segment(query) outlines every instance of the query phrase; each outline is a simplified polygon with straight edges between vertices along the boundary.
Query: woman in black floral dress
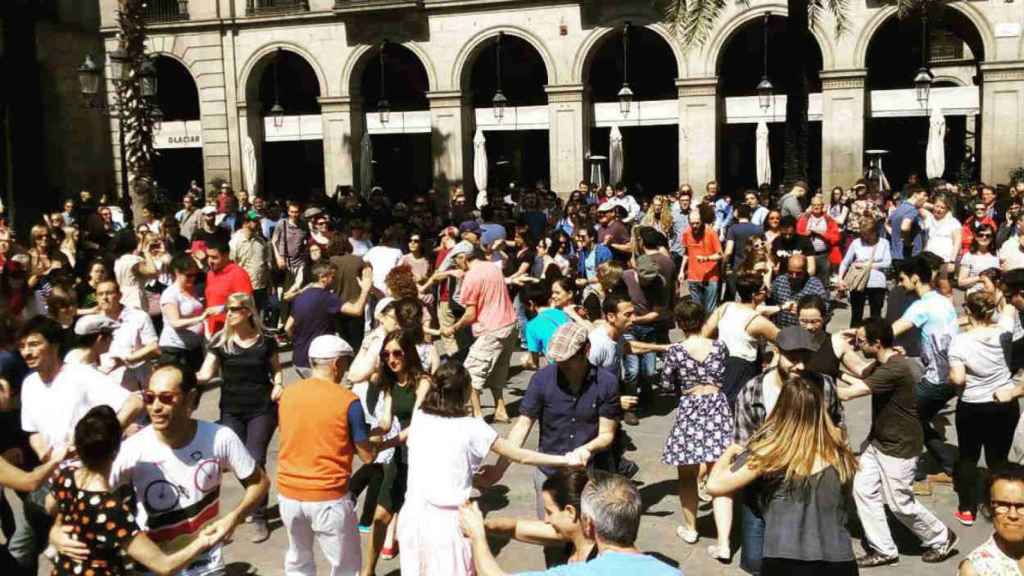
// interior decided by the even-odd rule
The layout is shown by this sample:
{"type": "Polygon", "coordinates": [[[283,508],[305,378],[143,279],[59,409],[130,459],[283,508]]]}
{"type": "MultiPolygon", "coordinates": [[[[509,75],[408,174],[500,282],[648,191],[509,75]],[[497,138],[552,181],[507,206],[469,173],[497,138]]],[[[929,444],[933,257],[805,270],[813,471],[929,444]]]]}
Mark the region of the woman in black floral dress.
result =
{"type": "Polygon", "coordinates": [[[217,543],[226,534],[206,532],[177,552],[167,555],[141,531],[135,521],[136,499],[129,485],[112,490],[107,479],[120,446],[121,429],[114,410],[107,406],[98,406],[89,411],[75,427],[75,446],[82,464],[81,468],[65,468],[58,472],[47,500],[47,508],[56,518],[51,539],[59,553],[52,572],[53,576],[120,576],[128,573],[126,555],[157,574],[163,575],[177,572],[195,557],[217,543]]]}
{"type": "MultiPolygon", "coordinates": [[[[696,517],[698,501],[697,480],[733,441],[732,417],[727,399],[721,390],[728,351],[723,343],[702,336],[701,331],[706,314],[703,306],[690,299],[684,299],[675,308],[676,323],[685,335],[683,340],[669,347],[663,369],[663,387],[679,391],[680,396],[676,419],[666,442],[662,459],[664,463],[677,466],[679,481],[678,485],[683,521],[676,531],[678,537],[690,544],[697,543],[696,517]]],[[[715,498],[713,502],[714,518],[718,536],[718,545],[709,547],[709,553],[717,559],[727,561],[729,557],[729,535],[731,528],[732,504],[728,498],[715,498]]]]}

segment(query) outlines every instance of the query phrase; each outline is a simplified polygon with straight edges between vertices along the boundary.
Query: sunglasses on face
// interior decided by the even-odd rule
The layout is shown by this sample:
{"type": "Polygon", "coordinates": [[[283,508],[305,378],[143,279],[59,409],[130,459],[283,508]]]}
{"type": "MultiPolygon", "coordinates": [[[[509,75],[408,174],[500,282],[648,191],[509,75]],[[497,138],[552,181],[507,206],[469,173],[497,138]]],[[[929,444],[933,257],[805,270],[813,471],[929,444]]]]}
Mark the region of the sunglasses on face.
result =
{"type": "Polygon", "coordinates": [[[420,238],[417,238],[413,237],[415,238],[410,238],[409,242],[412,243],[419,243],[421,242],[420,238]]]}
{"type": "Polygon", "coordinates": [[[976,236],[978,236],[978,238],[991,238],[993,234],[989,233],[980,233],[976,236]]]}
{"type": "Polygon", "coordinates": [[[231,306],[227,308],[227,311],[233,313],[240,313],[244,312],[248,309],[247,308],[243,306],[231,306]]]}
{"type": "Polygon", "coordinates": [[[383,350],[381,353],[381,357],[386,360],[391,359],[395,359],[402,360],[405,358],[405,354],[403,350],[399,349],[400,350],[383,350]]]}
{"type": "Polygon", "coordinates": [[[145,405],[151,405],[158,400],[162,405],[173,405],[177,402],[179,395],[173,392],[164,392],[156,393],[149,391],[144,391],[142,394],[142,400],[145,405]]]}

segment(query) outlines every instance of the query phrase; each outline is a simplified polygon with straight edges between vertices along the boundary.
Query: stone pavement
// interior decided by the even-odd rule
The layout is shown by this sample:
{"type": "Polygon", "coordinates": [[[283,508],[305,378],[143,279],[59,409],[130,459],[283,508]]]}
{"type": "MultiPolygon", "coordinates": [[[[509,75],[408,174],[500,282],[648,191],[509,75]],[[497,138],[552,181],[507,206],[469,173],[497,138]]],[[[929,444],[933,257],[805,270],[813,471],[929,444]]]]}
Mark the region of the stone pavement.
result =
{"type": "MultiPolygon", "coordinates": [[[[627,454],[641,466],[637,478],[645,506],[638,544],[640,548],[681,567],[687,575],[744,574],[738,567],[738,554],[734,555],[732,565],[726,566],[708,557],[706,547],[714,543],[714,526],[707,505],[700,510],[699,528],[703,538],[695,545],[687,545],[675,536],[680,507],[676,491],[676,471],[660,461],[662,449],[674,417],[674,400],[664,395],[658,402],[653,414],[642,418],[640,426],[627,428],[638,450],[627,454]]],[[[961,538],[959,555],[938,567],[921,562],[917,541],[894,520],[890,522],[903,555],[898,565],[870,570],[869,574],[888,575],[919,575],[954,572],[960,559],[989,536],[991,529],[989,523],[982,518],[971,528],[960,526],[952,516],[957,498],[949,486],[939,486],[932,496],[923,498],[923,503],[956,531],[961,538]]],[[[231,575],[256,574],[270,576],[283,574],[283,560],[288,537],[277,520],[271,523],[272,535],[269,541],[259,544],[250,544],[250,527],[241,526],[224,553],[231,575]]],[[[480,504],[486,514],[526,518],[534,515],[534,495],[530,468],[513,464],[501,483],[486,492],[480,504]]],[[[491,541],[499,562],[507,572],[544,569],[544,556],[541,547],[513,542],[491,541]]],[[[846,404],[851,442],[858,447],[864,439],[870,425],[870,399],[864,398],[846,404]]],[[[532,372],[515,371],[508,392],[512,414],[516,414],[516,408],[532,372]]],[[[218,393],[214,391],[204,396],[198,414],[200,418],[216,420],[218,413],[218,393]]],[[[241,491],[239,484],[228,474],[225,480],[222,506],[237,504],[241,491]]],[[[399,563],[395,560],[379,562],[377,574],[397,575],[399,563]]],[[[830,327],[832,331],[848,325],[846,310],[839,310],[830,327]]],[[[273,479],[277,450],[276,437],[270,453],[270,474],[273,479]]],[[[947,411],[949,439],[955,443],[955,432],[952,427],[952,411],[947,411]]],[[[527,443],[532,448],[536,448],[536,425],[527,443]]],[[[322,558],[317,551],[318,571],[327,574],[322,558]]],[[[491,408],[489,394],[485,393],[485,414],[491,408]]],[[[498,432],[506,435],[509,425],[497,425],[498,432]]],[[[275,501],[276,491],[272,488],[271,505],[275,501]]],[[[289,381],[295,380],[289,369],[289,381]]],[[[514,364],[521,359],[517,353],[514,364]]]]}

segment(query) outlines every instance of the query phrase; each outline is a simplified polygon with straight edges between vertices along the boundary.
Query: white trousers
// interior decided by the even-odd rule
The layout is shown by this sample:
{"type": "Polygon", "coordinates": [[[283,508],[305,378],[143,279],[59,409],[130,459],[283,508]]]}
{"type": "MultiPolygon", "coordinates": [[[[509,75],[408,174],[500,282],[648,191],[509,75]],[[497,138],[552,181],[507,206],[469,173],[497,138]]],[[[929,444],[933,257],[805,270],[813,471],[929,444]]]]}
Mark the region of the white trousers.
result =
{"type": "Polygon", "coordinates": [[[361,566],[361,548],[354,503],[347,496],[337,500],[317,502],[306,502],[293,500],[278,495],[280,516],[289,538],[289,543],[284,566],[286,576],[315,576],[316,570],[312,547],[315,538],[330,567],[330,576],[357,576],[361,566]]]}
{"type": "Polygon", "coordinates": [[[925,548],[935,548],[945,543],[949,537],[948,528],[930,511],[917,500],[913,492],[913,484],[917,458],[898,458],[886,455],[870,444],[859,458],[860,466],[853,481],[853,490],[857,511],[868,543],[872,549],[885,556],[897,556],[898,550],[886,521],[885,506],[889,507],[898,520],[919,538],[925,548]]]}

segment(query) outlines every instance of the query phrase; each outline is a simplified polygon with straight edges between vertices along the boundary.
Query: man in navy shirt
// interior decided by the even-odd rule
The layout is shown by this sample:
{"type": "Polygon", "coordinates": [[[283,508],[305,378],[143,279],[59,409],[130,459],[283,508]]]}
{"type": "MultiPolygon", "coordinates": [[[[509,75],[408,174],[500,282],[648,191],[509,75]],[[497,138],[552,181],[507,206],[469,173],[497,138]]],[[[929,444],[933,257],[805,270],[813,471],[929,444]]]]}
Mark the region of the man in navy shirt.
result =
{"type": "Polygon", "coordinates": [[[926,190],[916,186],[910,190],[906,199],[889,215],[890,241],[893,262],[904,260],[917,255],[923,249],[924,232],[921,226],[921,216],[919,211],[926,201],[928,195],[926,190]]]}
{"type": "MultiPolygon", "coordinates": [[[[541,425],[538,451],[548,454],[564,454],[575,451],[593,454],[604,452],[611,446],[621,414],[617,376],[610,370],[593,366],[588,362],[589,342],[587,329],[578,323],[570,322],[559,327],[552,337],[547,354],[553,363],[538,371],[532,378],[520,406],[520,415],[508,437],[509,443],[520,448],[537,420],[541,425]]],[[[538,518],[544,518],[544,510],[541,486],[554,469],[537,468],[534,475],[538,518]]],[[[490,484],[500,479],[510,462],[502,457],[497,464],[482,471],[481,484],[490,484]]],[[[606,454],[599,454],[595,461],[598,466],[607,469],[606,454]]]]}

